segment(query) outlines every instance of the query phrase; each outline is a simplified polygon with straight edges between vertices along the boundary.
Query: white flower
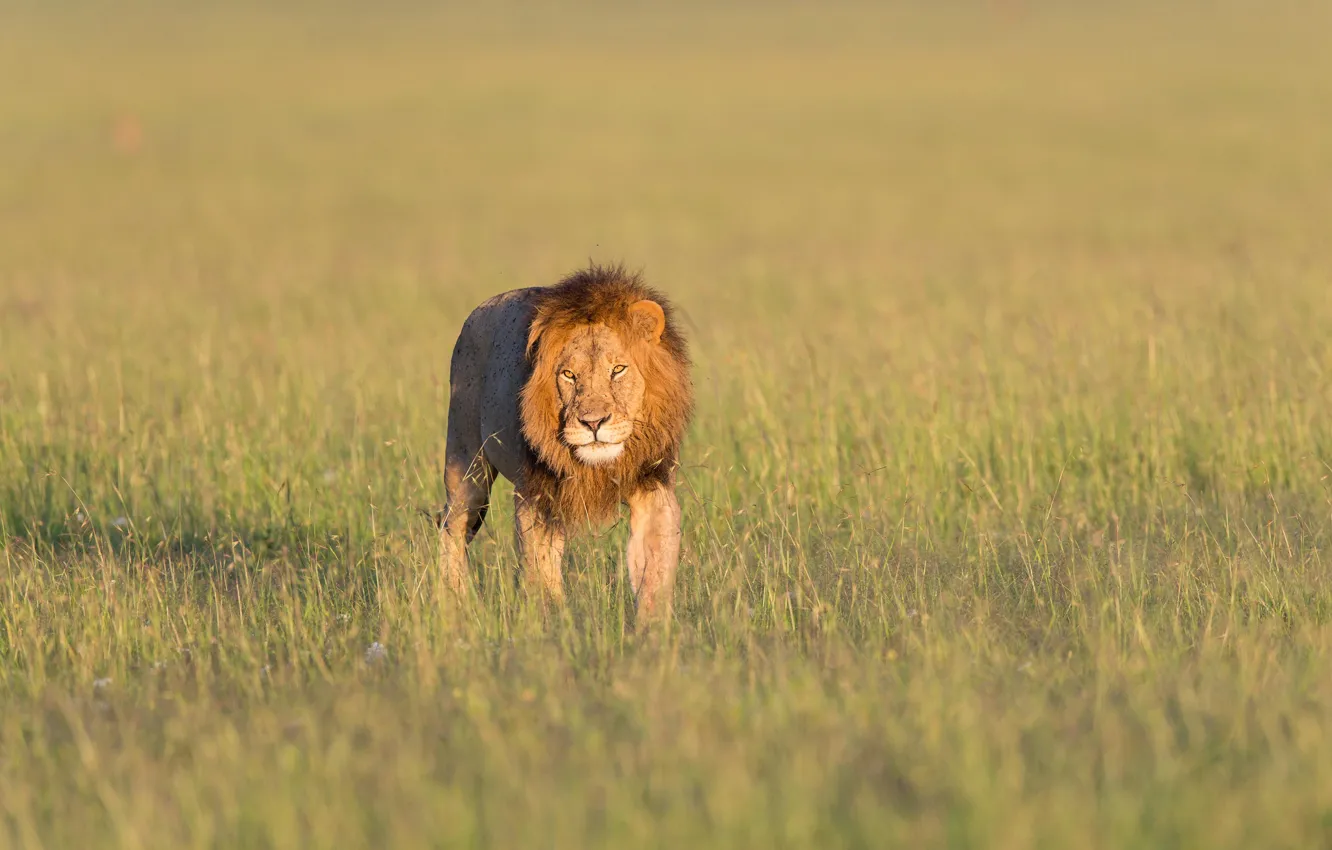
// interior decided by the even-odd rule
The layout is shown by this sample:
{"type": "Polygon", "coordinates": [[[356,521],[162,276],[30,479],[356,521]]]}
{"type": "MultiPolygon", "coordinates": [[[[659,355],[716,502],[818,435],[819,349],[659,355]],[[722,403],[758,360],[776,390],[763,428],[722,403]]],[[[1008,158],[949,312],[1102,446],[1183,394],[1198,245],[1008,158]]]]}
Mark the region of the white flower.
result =
{"type": "Polygon", "coordinates": [[[365,653],[365,660],[367,664],[373,664],[384,660],[387,656],[387,648],[377,641],[371,644],[367,649],[365,653]]]}
{"type": "Polygon", "coordinates": [[[129,519],[124,516],[118,516],[112,520],[112,526],[116,528],[123,528],[129,525],[129,519]]]}
{"type": "Polygon", "coordinates": [[[93,687],[95,691],[100,691],[110,686],[114,680],[110,677],[101,678],[95,679],[93,683],[93,687]]]}

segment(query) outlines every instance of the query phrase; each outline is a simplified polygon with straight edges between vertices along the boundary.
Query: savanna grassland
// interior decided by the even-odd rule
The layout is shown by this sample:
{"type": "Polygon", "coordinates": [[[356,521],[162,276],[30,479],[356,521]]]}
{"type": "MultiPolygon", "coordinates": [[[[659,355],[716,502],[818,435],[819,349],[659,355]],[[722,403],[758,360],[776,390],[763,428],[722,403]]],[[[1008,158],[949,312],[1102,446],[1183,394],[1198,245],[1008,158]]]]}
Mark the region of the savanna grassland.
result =
{"type": "Polygon", "coordinates": [[[1332,845],[1332,59],[1332,7],[1295,2],[1086,9],[1015,1],[926,6],[415,6],[5,5],[0,26],[0,847],[1312,847],[1332,845]],[[515,587],[507,484],[472,552],[479,599],[462,611],[445,606],[427,514],[440,508],[448,352],[467,310],[497,290],[551,282],[590,259],[628,262],[676,298],[693,341],[700,408],[682,462],[686,548],[670,628],[636,636],[621,560],[625,523],[570,545],[567,609],[546,612],[515,587]]]}

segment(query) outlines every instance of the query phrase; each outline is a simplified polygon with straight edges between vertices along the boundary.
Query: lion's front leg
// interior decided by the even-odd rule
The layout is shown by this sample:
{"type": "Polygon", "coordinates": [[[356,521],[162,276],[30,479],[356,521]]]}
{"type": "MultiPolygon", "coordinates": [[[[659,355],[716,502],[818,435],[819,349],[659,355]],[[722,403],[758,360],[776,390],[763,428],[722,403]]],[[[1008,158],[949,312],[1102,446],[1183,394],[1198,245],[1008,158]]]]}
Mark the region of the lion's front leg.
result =
{"type": "Polygon", "coordinates": [[[633,495],[628,500],[630,511],[630,537],[627,549],[627,563],[631,585],[635,595],[637,610],[636,622],[640,628],[656,616],[669,614],[681,542],[681,510],[673,488],[656,487],[633,495]]]}
{"type": "Polygon", "coordinates": [[[539,587],[550,600],[561,604],[564,599],[561,564],[565,537],[563,530],[530,500],[515,491],[515,537],[524,580],[539,587]]]}

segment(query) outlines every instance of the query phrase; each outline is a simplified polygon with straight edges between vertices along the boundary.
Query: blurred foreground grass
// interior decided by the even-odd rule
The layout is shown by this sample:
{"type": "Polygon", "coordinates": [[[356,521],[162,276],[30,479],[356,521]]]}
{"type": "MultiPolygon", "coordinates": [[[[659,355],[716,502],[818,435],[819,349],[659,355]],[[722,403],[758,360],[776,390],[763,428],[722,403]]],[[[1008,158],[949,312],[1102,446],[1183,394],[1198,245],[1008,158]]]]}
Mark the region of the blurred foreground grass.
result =
{"type": "Polygon", "coordinates": [[[1332,184],[1332,61],[1322,44],[1332,13],[1316,3],[1071,11],[1036,3],[988,3],[932,12],[887,6],[641,7],[351,8],[9,7],[0,35],[0,474],[0,847],[241,847],[602,846],[1314,847],[1332,843],[1332,337],[1332,184]],[[685,309],[697,357],[701,407],[685,456],[686,553],[671,631],[635,640],[619,564],[623,527],[571,547],[568,611],[547,616],[514,594],[506,487],[473,550],[483,601],[469,612],[441,608],[425,511],[439,507],[448,350],[467,310],[496,290],[551,281],[590,258],[639,265],[685,309]]]}

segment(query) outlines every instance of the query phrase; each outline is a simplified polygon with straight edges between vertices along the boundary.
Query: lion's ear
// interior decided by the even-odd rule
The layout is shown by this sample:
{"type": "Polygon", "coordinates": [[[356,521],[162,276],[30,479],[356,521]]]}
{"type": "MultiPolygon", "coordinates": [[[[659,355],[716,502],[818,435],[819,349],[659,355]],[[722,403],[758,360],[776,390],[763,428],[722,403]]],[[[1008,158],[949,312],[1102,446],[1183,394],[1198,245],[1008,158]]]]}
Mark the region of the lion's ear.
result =
{"type": "Polygon", "coordinates": [[[651,300],[643,299],[630,306],[629,311],[631,322],[635,329],[651,342],[655,343],[659,341],[665,328],[665,316],[663,308],[657,303],[651,300]]]}

